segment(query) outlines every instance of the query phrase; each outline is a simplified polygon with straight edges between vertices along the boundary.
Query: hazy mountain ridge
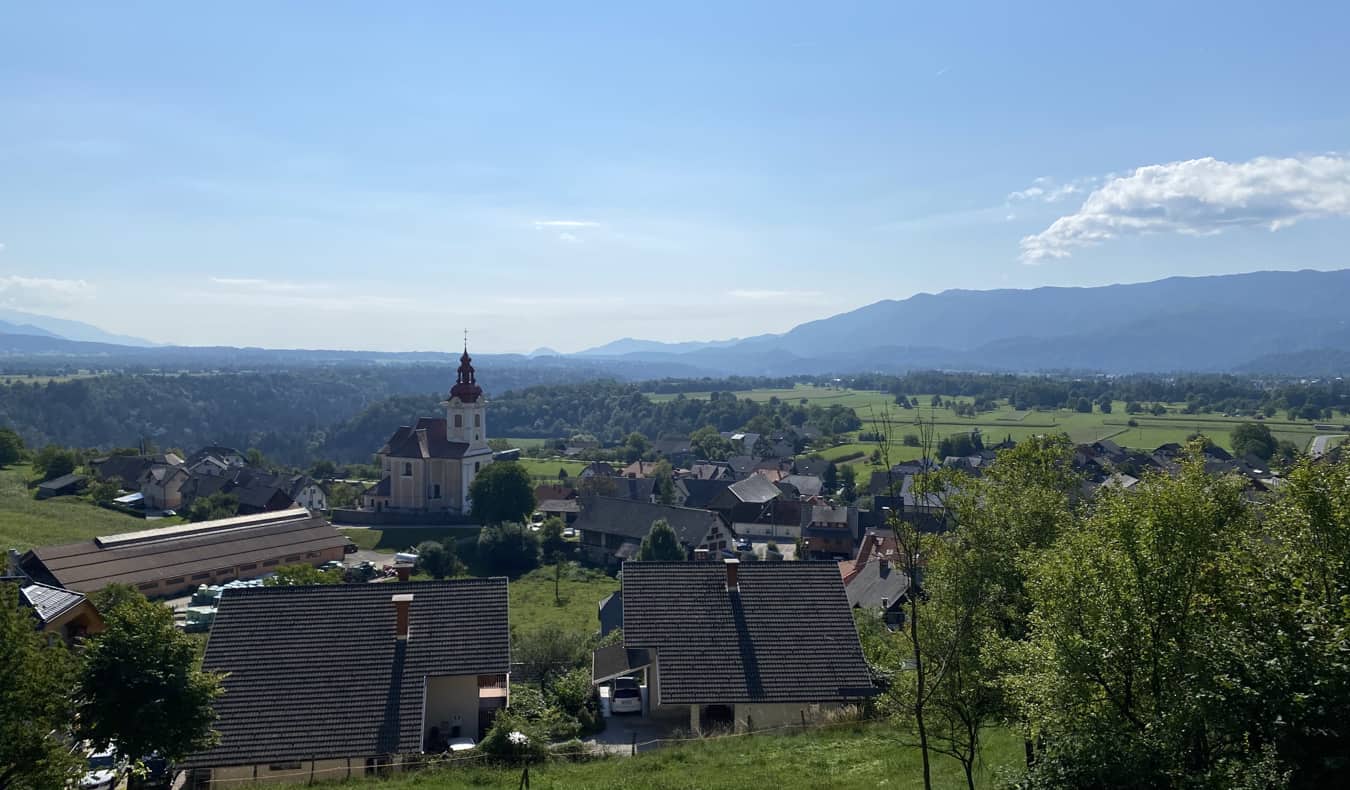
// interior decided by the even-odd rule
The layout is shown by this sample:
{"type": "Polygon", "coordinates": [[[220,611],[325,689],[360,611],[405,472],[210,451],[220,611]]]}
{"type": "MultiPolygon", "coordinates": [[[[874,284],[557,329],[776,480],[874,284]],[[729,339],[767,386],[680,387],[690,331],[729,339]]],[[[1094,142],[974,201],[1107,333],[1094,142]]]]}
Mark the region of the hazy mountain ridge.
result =
{"type": "Polygon", "coordinates": [[[1077,369],[1115,372],[1220,371],[1270,364],[1288,370],[1280,356],[1318,348],[1350,350],[1350,324],[1343,315],[1350,300],[1350,269],[1328,272],[1306,270],[1187,278],[1177,277],[1145,283],[1084,288],[1046,287],[1028,290],[952,291],[877,302],[836,316],[804,323],[781,335],[769,335],[684,352],[676,346],[652,347],[633,355],[652,362],[680,360],[718,372],[775,375],[797,372],[918,369],[927,367],[1021,371],[1077,369]]]}
{"type": "MultiPolygon", "coordinates": [[[[530,354],[478,354],[480,364],[526,365],[628,379],[717,375],[785,375],[940,369],[1021,372],[1064,370],[1112,372],[1232,371],[1286,375],[1334,375],[1350,373],[1350,317],[1350,269],[1327,272],[1306,270],[1166,279],[1145,283],[1087,288],[1048,287],[1026,290],[952,291],[877,302],[833,317],[806,322],[782,334],[725,340],[672,343],[626,338],[566,356],[544,347],[530,354]]],[[[344,350],[126,345],[65,339],[55,336],[52,321],[102,333],[90,325],[32,316],[26,335],[0,326],[0,354],[28,365],[53,362],[78,367],[216,368],[357,363],[454,363],[458,352],[377,352],[344,350]]],[[[30,314],[0,311],[0,321],[30,314]]]]}
{"type": "Polygon", "coordinates": [[[143,338],[107,332],[96,326],[84,322],[47,316],[6,308],[0,308],[0,323],[24,326],[39,330],[38,332],[24,331],[17,331],[0,326],[0,333],[38,334],[42,336],[55,337],[73,341],[104,343],[126,346],[148,347],[157,345],[143,338]]]}

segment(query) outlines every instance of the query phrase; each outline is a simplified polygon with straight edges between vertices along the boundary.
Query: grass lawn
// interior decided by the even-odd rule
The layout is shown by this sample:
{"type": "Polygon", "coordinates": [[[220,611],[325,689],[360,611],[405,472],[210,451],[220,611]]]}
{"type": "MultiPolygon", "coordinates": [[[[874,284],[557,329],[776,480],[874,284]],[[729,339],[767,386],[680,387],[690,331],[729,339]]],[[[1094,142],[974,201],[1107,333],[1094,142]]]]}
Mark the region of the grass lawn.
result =
{"type": "Polygon", "coordinates": [[[587,462],[558,458],[541,459],[531,458],[522,458],[517,463],[526,470],[532,479],[540,480],[545,479],[556,482],[558,478],[559,469],[566,469],[569,478],[575,477],[587,466],[587,462]]]}
{"type": "Polygon", "coordinates": [[[34,498],[35,490],[26,488],[26,483],[33,478],[30,468],[24,464],[0,469],[0,548],[14,547],[23,550],[34,546],[68,543],[89,539],[96,536],[128,532],[181,523],[179,519],[146,520],[97,506],[85,496],[65,496],[39,501],[34,498]]]}
{"type": "Polygon", "coordinates": [[[393,527],[385,529],[369,528],[342,528],[338,530],[360,548],[390,555],[428,540],[440,541],[448,537],[462,538],[477,534],[479,527],[475,526],[463,527],[441,527],[393,527]]]}
{"type": "Polygon", "coordinates": [[[512,629],[519,631],[530,631],[545,625],[556,624],[568,630],[589,633],[598,631],[598,605],[601,599],[620,588],[620,582],[600,571],[580,567],[565,564],[560,587],[560,601],[555,599],[554,566],[547,565],[510,582],[509,593],[512,629]]]}
{"type": "MultiPolygon", "coordinates": [[[[902,745],[895,727],[873,724],[835,727],[802,734],[760,735],[703,740],[646,752],[633,757],[618,757],[583,763],[554,763],[530,767],[530,786],[535,789],[564,788],[618,790],[736,788],[838,788],[850,790],[882,786],[904,790],[922,787],[921,764],[917,747],[902,745]]],[[[520,768],[472,767],[476,762],[410,774],[378,783],[378,787],[394,790],[479,787],[514,788],[520,785],[520,768]]],[[[1023,761],[1022,742],[1006,729],[987,732],[976,777],[977,786],[990,787],[1001,773],[1016,771],[1023,761]]],[[[964,788],[966,784],[960,765],[952,759],[934,754],[931,759],[934,788],[964,788]]]]}

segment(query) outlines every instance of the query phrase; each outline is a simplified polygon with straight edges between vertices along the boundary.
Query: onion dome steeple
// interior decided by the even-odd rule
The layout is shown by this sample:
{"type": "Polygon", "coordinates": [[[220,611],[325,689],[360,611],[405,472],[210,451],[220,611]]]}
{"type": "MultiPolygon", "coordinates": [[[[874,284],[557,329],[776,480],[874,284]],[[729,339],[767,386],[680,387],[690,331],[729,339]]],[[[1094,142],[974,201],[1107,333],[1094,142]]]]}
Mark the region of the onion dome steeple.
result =
{"type": "Polygon", "coordinates": [[[467,350],[467,341],[457,370],[457,381],[450,390],[449,395],[451,399],[457,398],[463,403],[474,403],[482,394],[482,388],[476,384],[475,370],[471,363],[472,360],[467,350]]]}

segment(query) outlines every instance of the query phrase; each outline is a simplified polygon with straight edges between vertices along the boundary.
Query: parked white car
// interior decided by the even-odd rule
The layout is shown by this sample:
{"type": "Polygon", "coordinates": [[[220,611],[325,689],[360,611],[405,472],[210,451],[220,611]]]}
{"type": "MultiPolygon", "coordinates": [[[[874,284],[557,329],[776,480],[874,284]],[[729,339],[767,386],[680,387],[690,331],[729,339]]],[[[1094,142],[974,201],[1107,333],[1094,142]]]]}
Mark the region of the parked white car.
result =
{"type": "Polygon", "coordinates": [[[614,680],[610,703],[611,713],[633,713],[642,714],[642,699],[641,688],[637,680],[632,677],[621,677],[614,680]]]}
{"type": "Polygon", "coordinates": [[[113,790],[117,779],[117,773],[114,755],[111,749],[89,754],[87,770],[80,782],[81,790],[113,790]]]}

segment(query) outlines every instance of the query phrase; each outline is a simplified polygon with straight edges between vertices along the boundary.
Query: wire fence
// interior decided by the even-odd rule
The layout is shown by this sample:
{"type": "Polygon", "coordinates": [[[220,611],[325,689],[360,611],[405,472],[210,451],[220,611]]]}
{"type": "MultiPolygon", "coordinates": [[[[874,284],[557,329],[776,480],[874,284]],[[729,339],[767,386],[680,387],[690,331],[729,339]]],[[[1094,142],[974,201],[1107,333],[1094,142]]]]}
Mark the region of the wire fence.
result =
{"type": "MultiPolygon", "coordinates": [[[[557,753],[560,758],[604,759],[615,758],[626,751],[630,754],[694,742],[705,742],[779,734],[815,732],[854,727],[864,724],[869,720],[858,711],[849,711],[835,720],[809,721],[803,709],[800,721],[753,730],[753,721],[742,731],[718,731],[707,734],[693,734],[637,740],[636,735],[629,744],[609,744],[607,749],[601,744],[583,742],[586,751],[557,753]]],[[[364,762],[349,760],[347,765],[324,768],[313,767],[319,761],[311,760],[311,768],[287,773],[268,771],[264,776],[212,777],[208,785],[212,788],[236,786],[260,782],[302,784],[341,779],[382,776],[395,771],[422,770],[494,760],[494,755],[480,752],[462,756],[415,756],[405,763],[380,765],[370,769],[364,762]]],[[[528,767],[522,777],[528,787],[528,767]]],[[[536,772],[544,766],[534,766],[536,772]]]]}

